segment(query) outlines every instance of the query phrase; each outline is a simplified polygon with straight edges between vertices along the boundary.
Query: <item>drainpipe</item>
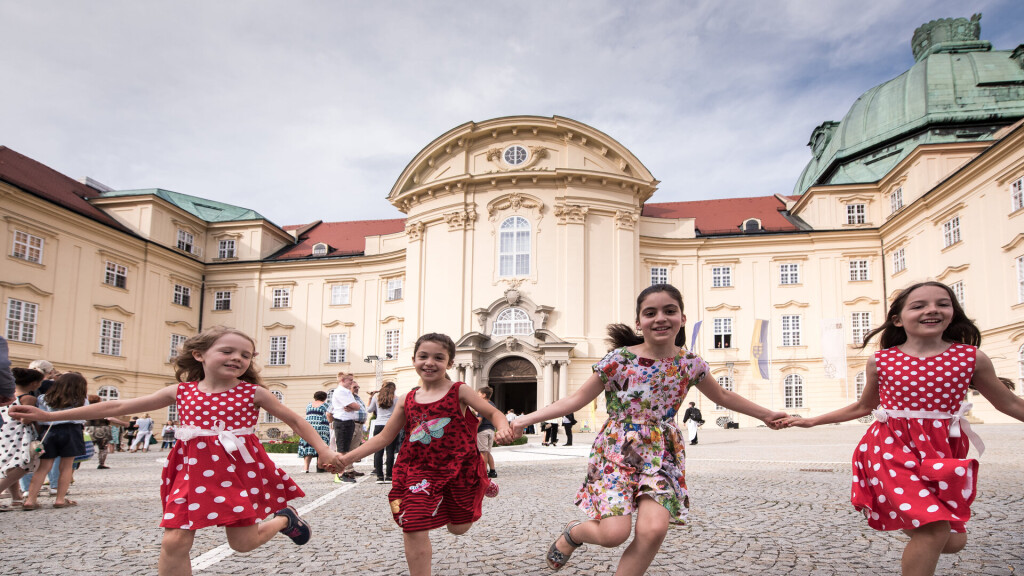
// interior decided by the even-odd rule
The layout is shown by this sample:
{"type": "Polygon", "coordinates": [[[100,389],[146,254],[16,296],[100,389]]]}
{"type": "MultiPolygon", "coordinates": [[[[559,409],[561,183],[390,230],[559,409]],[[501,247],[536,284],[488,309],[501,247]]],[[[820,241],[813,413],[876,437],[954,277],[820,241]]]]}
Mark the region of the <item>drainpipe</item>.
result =
{"type": "Polygon", "coordinates": [[[202,332],[203,328],[204,300],[205,302],[205,274],[203,274],[201,278],[200,294],[199,299],[199,307],[198,328],[198,332],[202,332]]]}

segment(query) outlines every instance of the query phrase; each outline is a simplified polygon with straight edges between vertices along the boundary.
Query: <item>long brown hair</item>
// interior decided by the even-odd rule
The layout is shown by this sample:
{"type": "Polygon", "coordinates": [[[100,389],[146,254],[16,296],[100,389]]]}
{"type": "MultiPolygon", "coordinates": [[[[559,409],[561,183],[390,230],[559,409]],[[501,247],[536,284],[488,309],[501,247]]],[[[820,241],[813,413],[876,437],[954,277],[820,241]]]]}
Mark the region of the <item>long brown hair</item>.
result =
{"type": "Polygon", "coordinates": [[[87,395],[87,381],[79,372],[68,372],[62,374],[55,379],[54,383],[44,395],[45,404],[53,410],[61,410],[78,407],[84,405],[87,395]]]}
{"type": "Polygon", "coordinates": [[[253,357],[247,370],[240,376],[240,380],[264,387],[255,360],[256,354],[256,344],[250,336],[236,329],[223,326],[213,326],[196,335],[189,338],[183,343],[180,353],[174,358],[173,363],[175,367],[175,378],[181,382],[199,381],[206,377],[202,363],[194,358],[193,352],[204,352],[212,348],[218,339],[227,334],[236,334],[248,340],[253,345],[253,357]]]}
{"type": "Polygon", "coordinates": [[[396,388],[395,383],[389,381],[384,383],[377,395],[377,404],[382,408],[390,408],[394,404],[396,388]]]}
{"type": "MultiPolygon", "coordinates": [[[[608,325],[608,341],[613,349],[642,344],[644,340],[642,334],[638,334],[631,328],[624,324],[620,323],[608,325]]],[[[635,321],[639,323],[639,316],[643,301],[652,294],[659,292],[664,292],[678,302],[681,315],[683,311],[683,298],[681,292],[671,284],[654,284],[643,290],[638,296],[636,303],[635,321]]],[[[675,337],[674,345],[683,347],[686,341],[685,328],[684,322],[675,337]]]]}
{"type": "Polygon", "coordinates": [[[948,294],[952,304],[953,316],[949,325],[944,331],[942,335],[943,340],[965,344],[977,347],[981,344],[981,332],[967,316],[952,290],[945,284],[935,281],[927,281],[918,283],[904,289],[894,300],[888,311],[885,323],[871,331],[865,336],[860,348],[864,348],[875,335],[881,333],[879,344],[881,349],[887,349],[905,343],[907,339],[906,330],[901,326],[896,326],[894,322],[899,318],[911,293],[916,289],[927,286],[934,286],[944,289],[948,294]]]}

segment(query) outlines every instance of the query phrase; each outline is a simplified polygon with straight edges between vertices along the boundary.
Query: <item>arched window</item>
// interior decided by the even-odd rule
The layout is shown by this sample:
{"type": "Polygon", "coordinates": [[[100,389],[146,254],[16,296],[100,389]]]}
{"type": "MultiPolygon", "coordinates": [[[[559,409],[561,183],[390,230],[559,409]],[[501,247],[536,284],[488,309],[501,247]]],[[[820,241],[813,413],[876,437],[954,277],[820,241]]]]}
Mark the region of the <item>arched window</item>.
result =
{"type": "Polygon", "coordinates": [[[757,232],[761,231],[761,223],[756,219],[752,218],[744,221],[742,227],[743,232],[757,232]]]}
{"type": "Polygon", "coordinates": [[[508,308],[499,313],[495,320],[492,332],[494,336],[519,335],[529,335],[533,334],[534,330],[532,321],[527,313],[520,308],[508,308]]]}
{"type": "Polygon", "coordinates": [[[518,216],[514,216],[504,220],[500,226],[499,249],[499,276],[524,276],[530,274],[531,231],[529,222],[525,218],[518,216]]]}
{"type": "Polygon", "coordinates": [[[101,401],[119,400],[119,392],[118,387],[106,385],[108,386],[103,386],[98,390],[97,394],[101,399],[101,401]]]}
{"type": "MultiPolygon", "coordinates": [[[[734,386],[733,377],[726,375],[728,376],[722,376],[717,379],[719,385],[725,390],[730,391],[734,391],[734,386]]],[[[715,404],[715,410],[725,410],[727,409],[723,406],[715,404]]]]}
{"type": "Polygon", "coordinates": [[[327,244],[323,243],[318,243],[313,246],[312,253],[313,256],[322,256],[327,254],[328,248],[327,244]]]}
{"type": "Polygon", "coordinates": [[[855,375],[855,380],[856,398],[860,398],[863,393],[866,382],[866,372],[860,372],[855,375]]]}
{"type": "MultiPolygon", "coordinates": [[[[264,419],[264,423],[277,423],[282,422],[274,416],[269,412],[265,411],[264,419]]],[[[271,394],[275,396],[279,402],[283,402],[283,393],[276,390],[271,390],[271,394]]]]}
{"type": "Polygon", "coordinates": [[[784,390],[785,408],[803,408],[803,381],[802,377],[796,374],[789,374],[784,381],[784,390]]]}

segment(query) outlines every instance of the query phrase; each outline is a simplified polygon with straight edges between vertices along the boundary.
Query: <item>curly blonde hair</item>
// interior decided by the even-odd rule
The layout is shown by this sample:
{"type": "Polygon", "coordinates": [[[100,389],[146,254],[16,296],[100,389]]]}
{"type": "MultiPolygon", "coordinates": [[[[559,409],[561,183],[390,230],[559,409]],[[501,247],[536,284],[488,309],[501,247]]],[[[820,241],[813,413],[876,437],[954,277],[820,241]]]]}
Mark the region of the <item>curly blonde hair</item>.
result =
{"type": "Polygon", "coordinates": [[[234,334],[243,337],[253,345],[253,358],[244,374],[240,375],[240,380],[265,387],[259,374],[259,368],[255,363],[256,347],[255,341],[249,336],[240,330],[223,326],[213,326],[186,340],[182,346],[181,351],[172,361],[175,368],[175,378],[181,382],[199,381],[206,377],[202,363],[194,358],[193,352],[204,352],[210,349],[223,335],[234,334]]]}

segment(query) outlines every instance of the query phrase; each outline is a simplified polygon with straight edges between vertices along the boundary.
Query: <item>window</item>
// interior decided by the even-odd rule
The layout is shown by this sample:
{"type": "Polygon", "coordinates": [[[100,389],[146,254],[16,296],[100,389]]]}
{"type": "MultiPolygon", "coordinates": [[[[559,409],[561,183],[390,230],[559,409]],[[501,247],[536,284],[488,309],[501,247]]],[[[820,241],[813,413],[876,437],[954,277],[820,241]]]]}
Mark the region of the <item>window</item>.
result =
{"type": "Polygon", "coordinates": [[[328,248],[327,244],[323,243],[318,243],[313,246],[312,253],[313,256],[323,256],[327,254],[328,248]]]}
{"type": "Polygon", "coordinates": [[[900,272],[906,269],[905,252],[905,248],[900,248],[892,252],[893,270],[894,274],[900,272]]]}
{"type": "Polygon", "coordinates": [[[891,213],[895,213],[899,211],[903,206],[902,186],[894,190],[890,196],[890,203],[891,213]]]}
{"type": "Polygon", "coordinates": [[[169,361],[173,361],[176,356],[181,352],[181,347],[187,339],[186,335],[172,334],[170,340],[169,361]]]}
{"type": "Polygon", "coordinates": [[[1024,208],[1024,178],[1020,178],[1011,184],[1012,211],[1016,211],[1024,208]]]}
{"type": "Polygon", "coordinates": [[[731,275],[731,267],[728,266],[712,267],[712,287],[728,287],[732,286],[731,275]]]}
{"type": "Polygon", "coordinates": [[[785,408],[803,408],[803,381],[802,377],[796,374],[791,374],[786,377],[784,381],[784,396],[785,408]]]}
{"type": "Polygon", "coordinates": [[[385,331],[385,359],[397,359],[399,352],[399,343],[400,331],[396,329],[385,331]]]}
{"type": "Polygon", "coordinates": [[[864,339],[870,331],[871,319],[871,312],[853,312],[851,316],[851,320],[852,340],[853,344],[860,346],[864,343],[864,339]]]}
{"type": "Polygon", "coordinates": [[[534,333],[533,324],[527,313],[523,310],[519,308],[508,308],[499,313],[493,325],[493,336],[518,335],[529,335],[534,333]]]}
{"type": "Polygon", "coordinates": [[[107,385],[99,388],[97,395],[100,397],[101,401],[105,401],[118,400],[120,395],[119,394],[119,389],[114,386],[107,385]]]}
{"type": "Polygon", "coordinates": [[[948,285],[954,294],[961,307],[963,307],[966,305],[966,301],[965,286],[963,281],[959,281],[948,285]]]}
{"type": "Polygon", "coordinates": [[[782,315],[782,346],[801,346],[801,317],[797,315],[782,315]]]}
{"type": "Polygon", "coordinates": [[[12,255],[13,257],[36,263],[41,264],[44,242],[43,238],[32,235],[15,229],[12,255]]]}
{"type": "Polygon", "coordinates": [[[743,232],[756,232],[761,231],[761,226],[760,222],[756,219],[748,219],[743,223],[742,228],[743,232]]]}
{"type": "Polygon", "coordinates": [[[182,229],[177,229],[177,249],[190,253],[193,253],[194,249],[194,235],[182,229]]]}
{"type": "Polygon", "coordinates": [[[271,336],[270,341],[270,352],[268,365],[276,366],[285,365],[287,361],[287,336],[271,336]]]}
{"type": "Polygon", "coordinates": [[[191,291],[190,287],[183,286],[175,283],[174,290],[173,303],[181,306],[190,307],[191,297],[191,291]]]}
{"type": "Polygon", "coordinates": [[[223,240],[220,240],[218,244],[218,257],[224,259],[236,257],[236,245],[234,239],[227,239],[223,240]]]}
{"type": "Polygon", "coordinates": [[[1024,303],[1024,256],[1016,257],[1018,292],[1018,303],[1024,303]]]}
{"type": "Polygon", "coordinates": [[[7,340],[31,343],[35,342],[36,327],[38,314],[38,304],[12,299],[8,299],[6,335],[7,340]]]}
{"type": "Polygon", "coordinates": [[[346,305],[350,304],[350,298],[351,286],[348,284],[339,284],[331,286],[331,305],[346,305]]]}
{"type": "Polygon", "coordinates": [[[851,260],[849,264],[850,277],[850,281],[869,281],[869,264],[868,260],[851,260]]]}
{"type": "Polygon", "coordinates": [[[403,282],[401,278],[397,278],[395,279],[389,279],[387,283],[387,292],[386,301],[402,300],[403,285],[402,287],[403,282]]]}
{"type": "Polygon", "coordinates": [[[290,307],[290,290],[287,288],[273,288],[272,299],[272,308],[285,308],[290,307]]]}
{"type": "MultiPolygon", "coordinates": [[[[718,378],[718,384],[725,390],[730,391],[734,391],[734,384],[732,376],[723,376],[718,378]]],[[[726,407],[715,404],[715,410],[726,410],[726,407]]]]}
{"type": "Polygon", "coordinates": [[[528,154],[525,148],[519,145],[512,145],[505,149],[503,153],[503,158],[506,163],[513,166],[517,166],[522,164],[526,161],[528,154]]]}
{"type": "Polygon", "coordinates": [[[731,348],[732,324],[732,318],[714,318],[713,322],[714,342],[714,348],[719,349],[731,348]]]}
{"type": "Polygon", "coordinates": [[[866,223],[866,204],[847,204],[847,224],[850,225],[862,224],[866,223]]]}
{"type": "Polygon", "coordinates": [[[219,311],[224,311],[231,310],[231,303],[232,293],[229,291],[215,291],[214,296],[214,310],[219,311]]]}
{"type": "Polygon", "coordinates": [[[329,354],[328,363],[342,363],[347,362],[347,334],[329,334],[329,354]]]}
{"type": "Polygon", "coordinates": [[[167,411],[167,420],[173,424],[177,425],[177,409],[176,404],[173,403],[168,406],[167,411]]]}
{"type": "Polygon", "coordinates": [[[121,356],[121,347],[123,335],[123,323],[102,319],[101,322],[101,330],[99,346],[99,353],[107,355],[117,356],[121,356]]]}
{"type": "Polygon", "coordinates": [[[127,271],[127,267],[108,261],[106,263],[104,283],[108,285],[123,289],[126,288],[127,271]]]}
{"type": "MultiPolygon", "coordinates": [[[[277,423],[281,422],[278,418],[274,416],[264,409],[264,423],[277,423]]],[[[277,390],[269,391],[279,402],[283,403],[283,393],[277,390]]]]}
{"type": "Polygon", "coordinates": [[[651,285],[660,284],[668,284],[668,269],[665,267],[651,267],[651,285]]]}
{"type": "Polygon", "coordinates": [[[857,373],[855,377],[855,382],[856,398],[860,398],[862,396],[866,382],[866,373],[862,371],[857,373]]]}
{"type": "Polygon", "coordinates": [[[787,284],[792,285],[800,283],[799,272],[799,264],[791,263],[793,264],[780,264],[780,284],[787,285],[787,284]]]}
{"type": "Polygon", "coordinates": [[[943,233],[944,247],[948,247],[961,241],[959,217],[955,216],[951,219],[943,224],[943,233]]]}
{"type": "Polygon", "coordinates": [[[522,276],[530,274],[530,262],[531,232],[529,222],[524,217],[514,216],[503,221],[500,227],[499,246],[499,276],[522,276]]]}

